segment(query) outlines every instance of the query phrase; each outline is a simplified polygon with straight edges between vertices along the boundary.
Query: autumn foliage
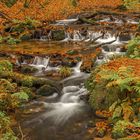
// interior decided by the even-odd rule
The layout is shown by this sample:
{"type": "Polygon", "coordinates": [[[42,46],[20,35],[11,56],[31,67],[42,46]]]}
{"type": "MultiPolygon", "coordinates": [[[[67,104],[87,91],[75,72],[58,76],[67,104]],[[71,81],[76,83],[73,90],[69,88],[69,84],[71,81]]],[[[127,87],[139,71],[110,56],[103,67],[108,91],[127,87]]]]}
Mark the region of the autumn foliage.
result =
{"type": "Polygon", "coordinates": [[[22,1],[19,1],[11,7],[9,9],[4,3],[0,3],[0,10],[5,13],[7,14],[8,12],[8,16],[13,19],[25,19],[26,17],[30,17],[35,19],[44,20],[50,20],[64,18],[69,15],[75,13],[77,13],[83,10],[95,9],[95,7],[104,7],[108,6],[111,7],[115,7],[121,4],[121,0],[114,0],[116,1],[108,0],[75,0],[77,3],[75,6],[73,3],[74,0],[28,0],[27,0],[27,4],[25,6],[25,0],[20,0],[22,1]]]}

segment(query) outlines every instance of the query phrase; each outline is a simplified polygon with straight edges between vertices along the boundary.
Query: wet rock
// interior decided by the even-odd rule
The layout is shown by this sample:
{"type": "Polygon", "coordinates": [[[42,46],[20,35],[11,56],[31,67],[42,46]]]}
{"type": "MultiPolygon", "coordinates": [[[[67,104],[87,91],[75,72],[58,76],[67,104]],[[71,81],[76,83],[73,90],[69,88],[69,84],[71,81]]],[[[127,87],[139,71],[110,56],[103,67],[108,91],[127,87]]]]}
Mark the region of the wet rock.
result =
{"type": "Polygon", "coordinates": [[[42,35],[42,31],[41,30],[38,30],[34,31],[34,32],[31,38],[36,39],[40,39],[42,35]]]}
{"type": "Polygon", "coordinates": [[[127,41],[131,40],[131,35],[127,33],[122,33],[121,35],[120,33],[119,40],[122,41],[127,41]]]}
{"type": "Polygon", "coordinates": [[[21,66],[21,72],[26,74],[33,73],[37,72],[39,70],[34,67],[27,65],[23,65],[25,66],[21,66]]]}
{"type": "Polygon", "coordinates": [[[81,89],[79,87],[73,86],[72,87],[70,86],[66,87],[63,89],[63,91],[64,93],[75,92],[79,91],[81,89]]]}
{"type": "Polygon", "coordinates": [[[107,46],[105,46],[103,47],[104,51],[110,52],[109,51],[109,47],[107,46]]]}
{"type": "Polygon", "coordinates": [[[38,95],[49,96],[56,92],[56,90],[49,85],[43,85],[42,87],[37,90],[37,93],[38,95]]]}
{"type": "Polygon", "coordinates": [[[80,33],[82,36],[87,36],[88,34],[88,27],[84,28],[85,27],[81,28],[80,33]]]}
{"type": "Polygon", "coordinates": [[[46,76],[59,77],[60,77],[60,73],[59,75],[58,71],[54,70],[49,70],[51,71],[47,71],[45,74],[46,76]]]}
{"type": "Polygon", "coordinates": [[[59,60],[52,60],[49,62],[49,66],[54,67],[56,67],[62,64],[63,63],[59,60]]]}
{"type": "Polygon", "coordinates": [[[52,93],[60,93],[59,89],[57,87],[47,84],[45,85],[44,85],[38,89],[36,93],[38,94],[36,95],[49,96],[54,94],[52,93]]]}
{"type": "Polygon", "coordinates": [[[64,30],[53,30],[51,34],[52,38],[52,40],[60,41],[61,40],[65,39],[65,34],[64,30]]]}
{"type": "Polygon", "coordinates": [[[31,35],[29,34],[25,34],[23,35],[19,38],[23,41],[30,40],[31,39],[31,35]]]}
{"type": "Polygon", "coordinates": [[[68,58],[64,58],[62,61],[62,66],[74,67],[76,65],[77,61],[73,60],[75,59],[68,58]]]}
{"type": "Polygon", "coordinates": [[[86,102],[88,102],[89,98],[89,95],[87,94],[83,95],[82,96],[81,94],[80,99],[86,102]]]}
{"type": "Polygon", "coordinates": [[[120,50],[120,52],[126,52],[128,50],[124,47],[121,47],[120,50]]]}

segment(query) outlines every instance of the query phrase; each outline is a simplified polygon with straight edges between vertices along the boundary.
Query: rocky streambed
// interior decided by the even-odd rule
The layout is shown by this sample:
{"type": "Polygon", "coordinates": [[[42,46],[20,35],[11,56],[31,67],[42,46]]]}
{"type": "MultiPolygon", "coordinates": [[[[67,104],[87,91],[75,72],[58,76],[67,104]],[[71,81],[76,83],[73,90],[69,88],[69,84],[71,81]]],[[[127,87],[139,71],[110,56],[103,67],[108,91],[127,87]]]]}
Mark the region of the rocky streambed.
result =
{"type": "Polygon", "coordinates": [[[0,57],[10,60],[13,64],[16,71],[21,73],[28,74],[40,78],[38,79],[52,80],[54,85],[52,89],[44,86],[37,90],[39,95],[43,95],[38,98],[33,100],[22,107],[17,114],[17,118],[21,125],[23,133],[25,134],[25,139],[30,140],[68,140],[72,139],[77,140],[89,140],[94,138],[95,117],[90,107],[87,102],[88,100],[88,92],[84,85],[85,81],[89,76],[91,71],[98,65],[108,62],[112,59],[125,55],[125,46],[129,40],[140,34],[138,27],[139,14],[133,14],[129,15],[123,14],[114,14],[106,12],[100,12],[96,13],[88,13],[74,16],[69,19],[57,21],[51,25],[61,29],[50,30],[44,29],[39,29],[32,34],[32,40],[23,42],[17,45],[0,45],[0,57]],[[69,76],[63,77],[59,74],[63,67],[68,67],[71,72],[69,76]]]}

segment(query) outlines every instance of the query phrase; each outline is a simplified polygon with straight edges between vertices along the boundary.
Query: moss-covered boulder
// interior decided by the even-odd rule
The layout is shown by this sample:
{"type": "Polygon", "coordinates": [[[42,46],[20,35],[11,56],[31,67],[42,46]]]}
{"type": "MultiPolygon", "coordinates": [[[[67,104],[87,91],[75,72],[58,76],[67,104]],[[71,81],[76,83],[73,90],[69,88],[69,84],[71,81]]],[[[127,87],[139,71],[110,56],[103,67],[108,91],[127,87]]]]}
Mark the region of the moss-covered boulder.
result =
{"type": "Polygon", "coordinates": [[[31,39],[31,35],[29,34],[24,34],[19,38],[23,41],[30,40],[31,39]]]}
{"type": "Polygon", "coordinates": [[[21,72],[25,74],[33,73],[37,72],[37,69],[34,67],[27,65],[25,65],[21,67],[21,72]]]}
{"type": "Polygon", "coordinates": [[[64,30],[53,30],[52,33],[52,39],[57,41],[65,39],[65,34],[64,30]]]}
{"type": "Polygon", "coordinates": [[[115,88],[114,91],[112,89],[112,93],[109,93],[105,88],[98,85],[96,85],[94,89],[90,95],[89,98],[89,102],[91,106],[93,109],[94,110],[104,110],[109,108],[113,103],[114,102],[117,100],[118,100],[117,92],[118,92],[115,88]]]}
{"type": "Polygon", "coordinates": [[[37,93],[37,95],[45,96],[49,96],[52,95],[52,94],[57,92],[58,94],[58,89],[56,87],[49,85],[44,85],[38,89],[36,93],[37,93]]]}

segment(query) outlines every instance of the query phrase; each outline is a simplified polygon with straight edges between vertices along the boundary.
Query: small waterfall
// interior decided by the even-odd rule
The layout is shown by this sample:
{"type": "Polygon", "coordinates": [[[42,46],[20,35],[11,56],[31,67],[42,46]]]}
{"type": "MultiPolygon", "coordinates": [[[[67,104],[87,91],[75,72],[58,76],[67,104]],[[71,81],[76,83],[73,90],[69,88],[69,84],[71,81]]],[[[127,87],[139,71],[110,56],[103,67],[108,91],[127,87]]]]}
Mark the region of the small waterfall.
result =
{"type": "Polygon", "coordinates": [[[74,115],[78,114],[83,111],[83,106],[85,106],[85,103],[79,99],[81,95],[85,95],[89,92],[85,89],[84,85],[81,89],[79,86],[66,86],[68,87],[64,87],[62,91],[63,91],[63,95],[61,97],[59,102],[55,103],[48,104],[47,102],[46,108],[50,108],[52,109],[41,117],[44,119],[51,118],[55,124],[61,124],[59,123],[63,124],[64,123],[70,118],[74,115]]]}
{"type": "Polygon", "coordinates": [[[76,73],[80,73],[82,71],[80,69],[83,63],[83,61],[79,61],[81,62],[78,62],[76,66],[73,68],[75,74],[76,73]]]}
{"type": "Polygon", "coordinates": [[[34,59],[32,64],[29,64],[34,67],[35,67],[40,71],[42,71],[44,67],[45,70],[46,69],[49,63],[50,58],[48,57],[42,57],[36,56],[34,59]]]}
{"type": "Polygon", "coordinates": [[[108,42],[114,41],[112,44],[109,45],[119,45],[122,44],[122,43],[119,41],[119,37],[116,37],[115,35],[111,35],[110,33],[106,33],[103,38],[100,38],[98,40],[96,40],[96,42],[102,44],[102,43],[107,43],[108,42]],[[114,41],[115,39],[116,41],[114,41]]]}
{"type": "Polygon", "coordinates": [[[64,41],[63,39],[62,42],[71,41],[80,41],[84,40],[85,37],[81,35],[80,31],[75,30],[74,32],[73,30],[73,33],[66,32],[65,35],[66,33],[65,37],[64,41]]]}
{"type": "Polygon", "coordinates": [[[71,40],[70,33],[69,32],[65,32],[65,39],[60,42],[66,42],[70,40],[71,40]]]}
{"type": "Polygon", "coordinates": [[[139,24],[139,22],[134,20],[129,20],[131,19],[127,20],[127,23],[131,24],[135,24],[135,25],[139,24]]]}
{"type": "MultiPolygon", "coordinates": [[[[81,96],[89,94],[86,88],[84,86],[80,87],[82,85],[77,85],[79,86],[67,86],[62,89],[63,93],[63,94],[58,101],[51,103],[53,102],[45,102],[43,101],[33,102],[33,104],[43,104],[44,108],[46,108],[46,112],[45,112],[41,115],[38,117],[26,122],[27,123],[29,124],[34,123],[43,123],[44,120],[49,119],[49,121],[54,121],[52,122],[56,125],[62,125],[67,122],[70,118],[74,117],[85,111],[86,106],[84,102],[80,98],[81,96]]],[[[55,93],[54,92],[53,96],[47,97],[48,101],[51,100],[53,100],[53,98],[57,98],[57,94],[55,93]]]]}
{"type": "Polygon", "coordinates": [[[47,41],[48,40],[48,36],[41,36],[40,39],[42,41],[47,41]]]}
{"type": "Polygon", "coordinates": [[[44,58],[37,56],[36,56],[33,62],[33,65],[41,65],[45,67],[47,67],[50,59],[49,57],[44,57],[44,58]]]}
{"type": "Polygon", "coordinates": [[[78,21],[78,18],[74,18],[76,19],[68,19],[60,20],[56,20],[56,24],[54,25],[65,25],[78,21]]]}

